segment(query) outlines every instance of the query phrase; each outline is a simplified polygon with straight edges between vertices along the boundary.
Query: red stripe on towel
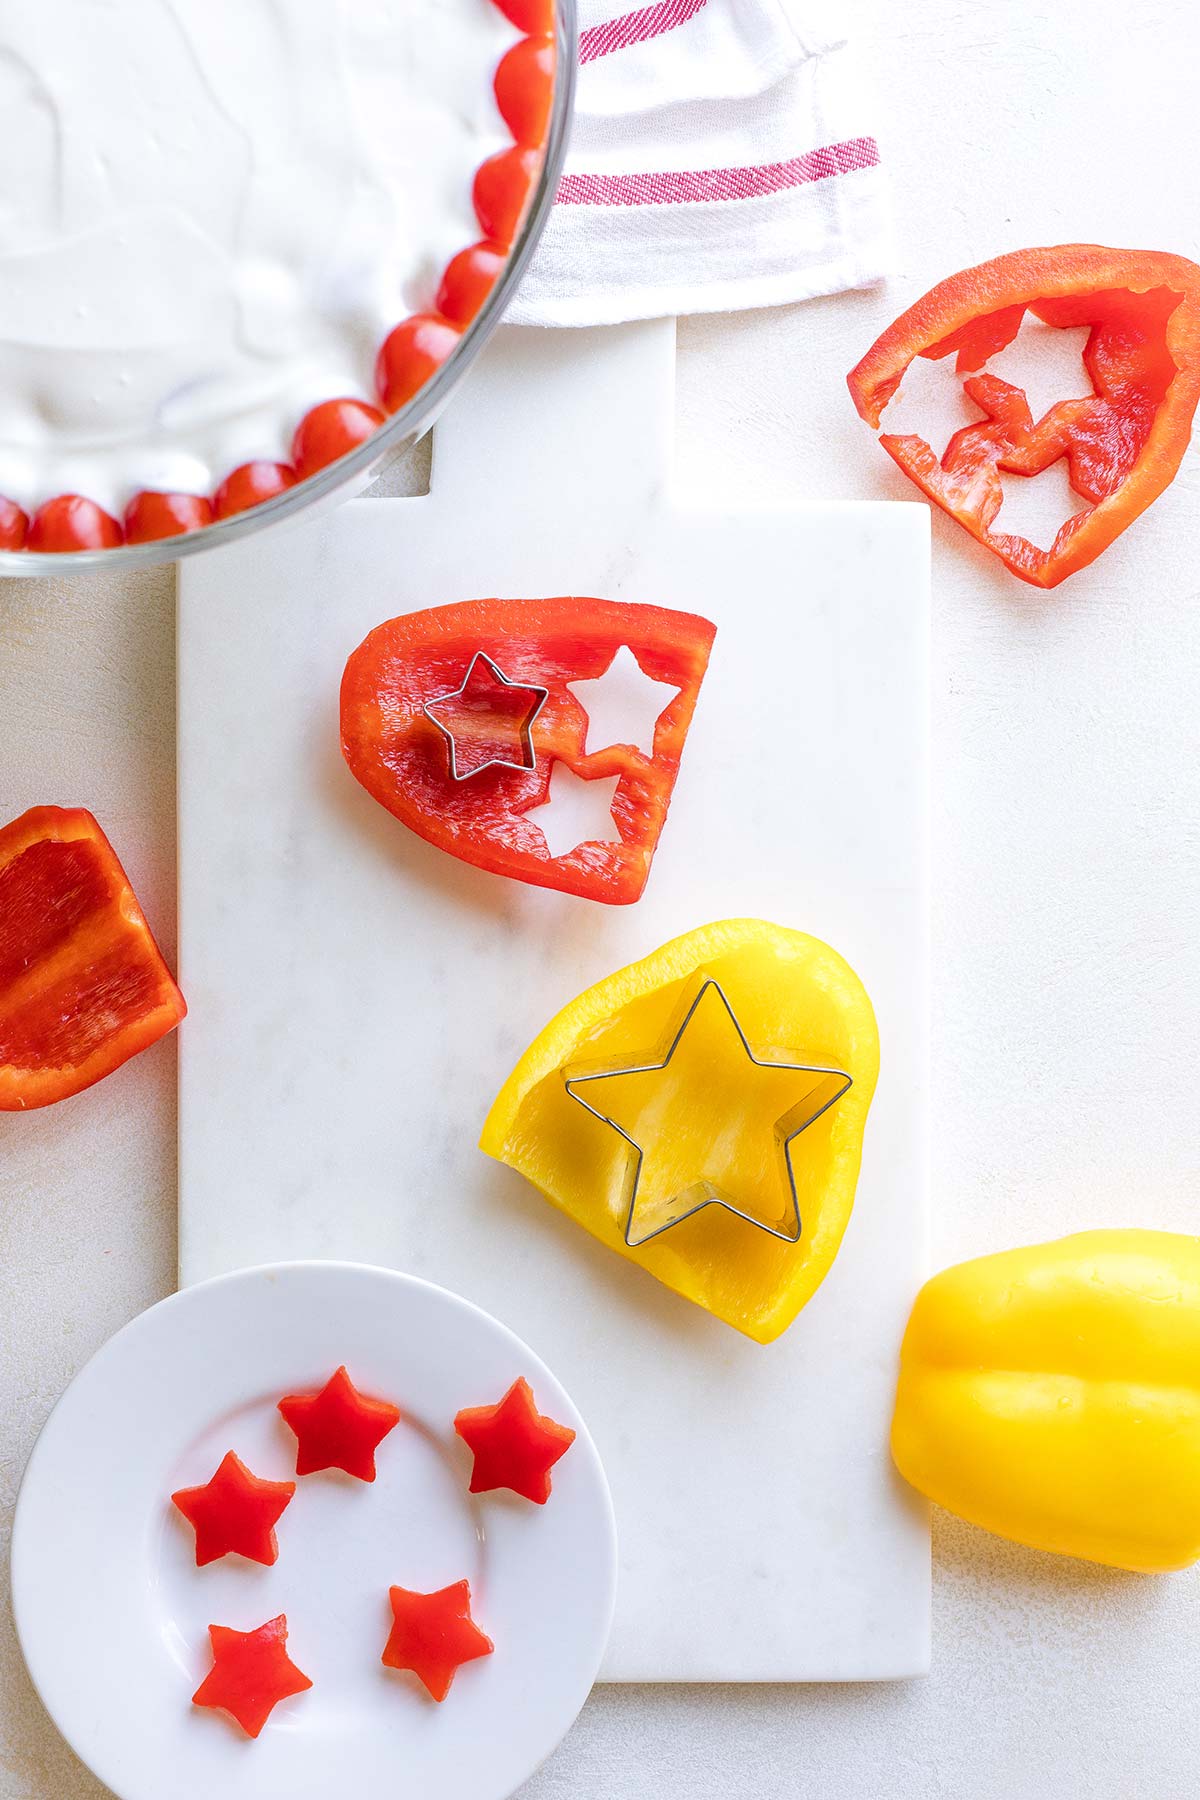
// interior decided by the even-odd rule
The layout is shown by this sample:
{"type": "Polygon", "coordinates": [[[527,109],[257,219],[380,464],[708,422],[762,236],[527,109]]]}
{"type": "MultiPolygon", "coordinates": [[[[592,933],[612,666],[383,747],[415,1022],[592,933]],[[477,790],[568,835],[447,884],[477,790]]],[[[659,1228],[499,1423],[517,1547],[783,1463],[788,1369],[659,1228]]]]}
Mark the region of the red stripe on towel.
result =
{"type": "Polygon", "coordinates": [[[707,4],[707,0],[659,0],[659,3],[636,10],[582,31],[579,41],[579,62],[585,64],[616,51],[664,34],[689,21],[707,4]]]}
{"type": "Polygon", "coordinates": [[[565,174],[556,193],[559,205],[639,206],[739,200],[760,197],[879,164],[877,140],[865,136],[812,150],[787,161],[758,166],[698,171],[671,171],[623,175],[565,174]]]}

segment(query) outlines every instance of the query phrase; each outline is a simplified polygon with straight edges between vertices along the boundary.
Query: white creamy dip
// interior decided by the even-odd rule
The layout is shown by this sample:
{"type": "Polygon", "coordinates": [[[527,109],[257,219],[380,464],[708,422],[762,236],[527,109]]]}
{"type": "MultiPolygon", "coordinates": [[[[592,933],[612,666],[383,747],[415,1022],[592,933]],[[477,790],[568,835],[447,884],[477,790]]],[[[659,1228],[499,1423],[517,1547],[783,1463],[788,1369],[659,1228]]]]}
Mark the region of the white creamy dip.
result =
{"type": "Polygon", "coordinates": [[[491,92],[496,66],[517,34],[490,0],[0,0],[0,492],[30,510],[57,492],[82,492],[117,514],[140,488],[208,492],[235,466],[254,457],[286,460],[294,426],[313,403],[345,393],[374,398],[373,363],[382,338],[405,315],[431,307],[445,263],[480,235],[470,198],[476,167],[510,142],[491,92]]]}

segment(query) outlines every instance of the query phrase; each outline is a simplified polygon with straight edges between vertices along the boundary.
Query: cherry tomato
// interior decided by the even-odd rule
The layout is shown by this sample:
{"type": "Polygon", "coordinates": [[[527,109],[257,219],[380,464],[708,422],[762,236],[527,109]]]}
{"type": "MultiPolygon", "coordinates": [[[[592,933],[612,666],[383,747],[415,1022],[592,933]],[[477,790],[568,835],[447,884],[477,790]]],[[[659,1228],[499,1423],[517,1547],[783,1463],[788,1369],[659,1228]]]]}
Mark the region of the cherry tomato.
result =
{"type": "Polygon", "coordinates": [[[160,540],[204,528],[212,523],[214,518],[213,504],[204,496],[145,490],[136,495],[130,503],[125,513],[125,538],[131,544],[160,540]]]}
{"type": "Polygon", "coordinates": [[[526,37],[513,46],[503,57],[495,76],[494,89],[499,111],[518,145],[533,147],[541,146],[545,142],[552,104],[555,68],[555,45],[551,37],[526,37]]]}
{"type": "Polygon", "coordinates": [[[29,524],[28,516],[16,503],[4,497],[0,497],[0,550],[10,551],[19,550],[25,545],[29,524]]]}
{"type": "Polygon", "coordinates": [[[555,9],[554,0],[495,0],[495,5],[521,33],[543,35],[553,32],[555,25],[555,9]]]}
{"type": "Polygon", "coordinates": [[[443,276],[436,303],[438,313],[456,325],[465,326],[477,315],[507,261],[507,252],[501,245],[484,241],[465,249],[452,259],[443,276]]]}
{"type": "Polygon", "coordinates": [[[247,463],[237,468],[222,482],[213,498],[213,506],[217,519],[224,519],[262,503],[294,485],[296,480],[295,472],[287,465],[261,460],[247,463]]]}
{"type": "Polygon", "coordinates": [[[26,546],[32,552],[50,553],[112,548],[123,543],[122,526],[95,502],[78,494],[64,494],[47,501],[35,514],[29,529],[26,546]]]}
{"type": "Polygon", "coordinates": [[[329,400],[311,409],[301,421],[292,442],[292,460],[299,477],[303,479],[332,463],[370,437],[384,421],[384,416],[378,409],[363,401],[351,398],[329,400]]]}
{"type": "Polygon", "coordinates": [[[391,333],[380,350],[376,367],[376,382],[384,408],[393,413],[412,398],[450,354],[461,335],[457,328],[436,314],[417,314],[403,321],[391,333]]]}
{"type": "Polygon", "coordinates": [[[473,194],[476,215],[484,235],[506,246],[511,244],[517,232],[540,162],[539,152],[531,148],[516,145],[487,159],[476,172],[473,194]]]}

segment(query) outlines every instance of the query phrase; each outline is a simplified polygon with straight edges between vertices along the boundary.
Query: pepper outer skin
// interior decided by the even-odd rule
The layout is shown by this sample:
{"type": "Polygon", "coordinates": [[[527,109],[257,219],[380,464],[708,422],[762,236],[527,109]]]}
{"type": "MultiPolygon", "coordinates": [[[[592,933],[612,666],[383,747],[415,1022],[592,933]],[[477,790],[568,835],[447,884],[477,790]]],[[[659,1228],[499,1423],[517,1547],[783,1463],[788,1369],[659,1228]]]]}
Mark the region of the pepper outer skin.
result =
{"type": "Polygon", "coordinates": [[[95,818],[86,810],[39,806],[0,829],[0,1111],[35,1110],[74,1095],[101,1080],[177,1026],[186,1013],[186,1004],[157,946],[124,870],[95,818]]]}
{"type": "MultiPolygon", "coordinates": [[[[480,1139],[483,1151],[525,1175],[551,1202],[618,1254],[758,1343],[768,1344],[787,1329],[830,1271],[851,1216],[860,1168],[864,1133],[879,1070],[879,1036],[871,1001],[858,976],[838,952],[816,937],[752,917],[724,920],[689,931],[584,991],[554,1017],[521,1057],[492,1105],[480,1139]],[[796,1140],[804,1169],[800,1242],[784,1242],[711,1205],[637,1247],[625,1244],[628,1155],[619,1137],[566,1094],[563,1075],[582,1061],[639,1061],[677,1018],[681,996],[701,973],[719,981],[748,1040],[758,1053],[802,1051],[806,1061],[845,1070],[854,1085],[796,1140]]],[[[715,1097],[698,1092],[695,1107],[711,1110],[715,1097]]]]}
{"type": "Polygon", "coordinates": [[[1200,1237],[1137,1229],[1087,1232],[962,1263],[935,1276],[919,1293],[903,1341],[891,1447],[896,1466],[908,1482],[940,1506],[1000,1536],[1039,1549],[1140,1573],[1184,1569],[1200,1556],[1200,1237]]]}
{"type": "Polygon", "coordinates": [[[342,750],[349,770],[372,797],[427,843],[488,872],[612,905],[631,905],[641,897],[667,815],[686,739],[716,631],[708,620],[664,607],[572,595],[541,598],[486,598],[448,604],[396,617],[373,630],[347,661],[340,696],[342,750]],[[488,656],[510,682],[549,690],[536,721],[533,768],[492,767],[464,780],[453,779],[444,735],[423,712],[426,701],[455,691],[480,650],[488,656]],[[630,649],[644,674],[677,690],[655,722],[652,754],[627,743],[587,751],[589,719],[571,684],[604,676],[621,647],[630,649]],[[561,856],[551,857],[534,810],[549,800],[552,765],[559,761],[583,781],[618,778],[610,811],[619,839],[582,842],[561,856]]]}
{"type": "Polygon", "coordinates": [[[874,429],[914,358],[938,359],[954,353],[959,373],[970,372],[963,388],[983,416],[954,434],[940,460],[919,434],[882,434],[880,444],[917,486],[1022,580],[1048,590],[1091,562],[1160,495],[1173,479],[1188,445],[1200,391],[1200,266],[1175,254],[1075,244],[1016,251],[947,277],[887,327],[846,379],[857,411],[874,429]],[[1015,338],[1026,312],[1055,327],[1092,327],[1083,358],[1095,390],[1090,396],[1067,396],[1039,420],[1032,420],[1022,391],[986,372],[985,362],[1015,338]],[[1064,457],[1082,508],[1062,525],[1048,550],[1020,536],[991,530],[1004,499],[999,472],[1038,474],[1064,457]]]}

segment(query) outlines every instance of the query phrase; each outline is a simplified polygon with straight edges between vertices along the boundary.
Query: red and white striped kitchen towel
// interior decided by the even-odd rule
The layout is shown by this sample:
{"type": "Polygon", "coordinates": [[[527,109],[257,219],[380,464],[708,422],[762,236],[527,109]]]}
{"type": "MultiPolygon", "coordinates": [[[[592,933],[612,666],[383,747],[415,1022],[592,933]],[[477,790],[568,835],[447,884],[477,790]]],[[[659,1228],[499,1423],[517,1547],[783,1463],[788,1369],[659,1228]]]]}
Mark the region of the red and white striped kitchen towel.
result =
{"type": "Polygon", "coordinates": [[[614,0],[581,0],[580,74],[575,126],[565,174],[541,246],[508,316],[517,323],[580,327],[669,314],[726,310],[782,303],[863,285],[883,276],[889,238],[886,185],[847,43],[827,21],[825,0],[661,0],[615,16],[614,0]]]}

